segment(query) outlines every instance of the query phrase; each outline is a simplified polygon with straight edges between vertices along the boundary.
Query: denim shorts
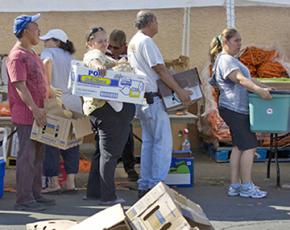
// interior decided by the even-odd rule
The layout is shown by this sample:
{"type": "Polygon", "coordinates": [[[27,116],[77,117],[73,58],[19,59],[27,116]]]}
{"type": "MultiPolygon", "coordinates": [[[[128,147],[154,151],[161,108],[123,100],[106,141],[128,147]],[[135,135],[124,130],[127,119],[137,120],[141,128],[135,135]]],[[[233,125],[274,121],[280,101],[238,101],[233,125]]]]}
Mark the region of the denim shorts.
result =
{"type": "Polygon", "coordinates": [[[233,146],[237,146],[240,151],[243,151],[255,148],[258,146],[258,142],[255,133],[254,133],[250,130],[249,115],[243,114],[227,109],[223,107],[219,107],[219,113],[222,118],[228,126],[229,126],[232,139],[233,146]]]}

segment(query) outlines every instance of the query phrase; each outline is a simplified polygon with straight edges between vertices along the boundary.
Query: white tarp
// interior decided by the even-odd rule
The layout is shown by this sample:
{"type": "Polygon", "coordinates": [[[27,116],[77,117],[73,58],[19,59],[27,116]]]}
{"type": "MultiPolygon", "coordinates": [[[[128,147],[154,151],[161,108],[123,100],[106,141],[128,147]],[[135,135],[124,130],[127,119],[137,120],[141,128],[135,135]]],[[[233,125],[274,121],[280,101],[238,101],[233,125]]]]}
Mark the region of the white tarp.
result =
{"type": "Polygon", "coordinates": [[[224,4],[224,0],[82,0],[84,1],[76,0],[0,0],[0,12],[37,12],[60,11],[98,11],[121,10],[151,9],[174,8],[198,7],[217,6],[221,6],[224,4]]]}
{"type": "Polygon", "coordinates": [[[281,7],[290,7],[290,0],[235,0],[235,5],[238,6],[264,6],[281,7]]]}
{"type": "MultiPolygon", "coordinates": [[[[225,0],[82,0],[84,1],[76,0],[0,0],[0,12],[38,12],[61,11],[99,11],[120,10],[153,9],[176,8],[201,7],[217,6],[221,6],[225,5],[225,0]]],[[[260,5],[267,6],[286,7],[290,7],[290,0],[235,0],[235,6],[251,6],[260,5]]]]}

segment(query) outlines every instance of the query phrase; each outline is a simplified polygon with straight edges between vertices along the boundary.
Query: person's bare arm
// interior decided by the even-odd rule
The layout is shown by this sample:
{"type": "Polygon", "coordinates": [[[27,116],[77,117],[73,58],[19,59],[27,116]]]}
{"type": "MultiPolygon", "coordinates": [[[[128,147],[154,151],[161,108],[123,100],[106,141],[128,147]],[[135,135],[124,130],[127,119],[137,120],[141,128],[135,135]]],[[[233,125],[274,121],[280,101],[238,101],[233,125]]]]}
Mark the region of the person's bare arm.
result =
{"type": "Polygon", "coordinates": [[[29,91],[26,86],[26,85],[25,81],[18,81],[13,83],[21,99],[28,107],[32,112],[34,118],[39,126],[42,127],[46,124],[46,115],[44,109],[38,107],[34,102],[30,92],[29,91]]]}
{"type": "Polygon", "coordinates": [[[263,88],[271,88],[272,90],[275,88],[271,87],[270,87],[263,83],[258,80],[257,80],[254,78],[250,79],[257,85],[263,88]]]}
{"type": "Polygon", "coordinates": [[[157,64],[157,65],[152,67],[155,72],[159,75],[161,80],[171,89],[174,91],[175,91],[179,98],[183,103],[183,104],[187,105],[191,104],[190,96],[192,93],[193,92],[184,89],[179,86],[172,76],[168,71],[164,64],[157,64]]]}
{"type": "Polygon", "coordinates": [[[52,73],[52,60],[50,59],[44,59],[43,62],[46,75],[47,79],[49,85],[51,85],[52,73]]]}
{"type": "Polygon", "coordinates": [[[261,98],[266,99],[271,99],[272,97],[270,93],[271,88],[264,88],[254,83],[252,80],[245,77],[240,70],[233,70],[235,71],[231,72],[229,76],[227,77],[236,83],[239,84],[245,88],[249,91],[253,92],[259,95],[261,98]]]}
{"type": "Polygon", "coordinates": [[[49,96],[50,98],[61,97],[62,93],[62,90],[58,88],[53,87],[51,81],[52,83],[52,70],[53,64],[51,59],[44,59],[43,61],[45,73],[46,73],[47,81],[49,89],[49,96]]]}

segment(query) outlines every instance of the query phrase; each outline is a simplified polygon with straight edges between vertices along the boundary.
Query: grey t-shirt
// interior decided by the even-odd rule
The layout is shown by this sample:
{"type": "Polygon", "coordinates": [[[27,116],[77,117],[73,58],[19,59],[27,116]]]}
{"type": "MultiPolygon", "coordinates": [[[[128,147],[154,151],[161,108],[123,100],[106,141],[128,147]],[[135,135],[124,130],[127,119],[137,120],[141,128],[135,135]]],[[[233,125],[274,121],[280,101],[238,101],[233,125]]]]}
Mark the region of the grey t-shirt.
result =
{"type": "Polygon", "coordinates": [[[248,102],[249,102],[247,89],[229,79],[228,77],[232,72],[236,70],[240,70],[245,77],[251,79],[250,73],[247,67],[236,58],[230,55],[225,53],[220,53],[217,58],[213,69],[215,74],[217,85],[220,91],[219,102],[219,106],[224,107],[230,110],[240,113],[245,114],[249,114],[248,102]]]}
{"type": "Polygon", "coordinates": [[[45,48],[41,53],[41,59],[44,60],[44,59],[48,59],[52,60],[52,74],[51,85],[56,88],[60,88],[61,89],[63,93],[62,98],[61,98],[65,107],[73,111],[81,113],[82,112],[82,108],[81,101],[80,97],[73,95],[72,96],[67,87],[68,86],[69,74],[70,73],[72,56],[70,53],[60,48],[45,48]]]}

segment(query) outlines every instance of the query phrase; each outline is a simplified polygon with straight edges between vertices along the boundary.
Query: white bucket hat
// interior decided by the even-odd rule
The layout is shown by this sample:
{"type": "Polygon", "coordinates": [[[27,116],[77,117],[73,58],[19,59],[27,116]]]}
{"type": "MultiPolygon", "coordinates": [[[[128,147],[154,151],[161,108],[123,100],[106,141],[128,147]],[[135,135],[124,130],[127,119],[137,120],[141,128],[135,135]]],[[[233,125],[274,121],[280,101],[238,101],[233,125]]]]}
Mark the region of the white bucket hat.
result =
{"type": "Polygon", "coordinates": [[[68,38],[67,34],[62,30],[60,29],[53,29],[46,32],[48,33],[44,35],[39,37],[39,38],[41,38],[39,39],[44,41],[52,38],[57,39],[65,43],[67,42],[68,38]]]}

